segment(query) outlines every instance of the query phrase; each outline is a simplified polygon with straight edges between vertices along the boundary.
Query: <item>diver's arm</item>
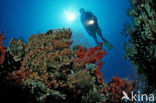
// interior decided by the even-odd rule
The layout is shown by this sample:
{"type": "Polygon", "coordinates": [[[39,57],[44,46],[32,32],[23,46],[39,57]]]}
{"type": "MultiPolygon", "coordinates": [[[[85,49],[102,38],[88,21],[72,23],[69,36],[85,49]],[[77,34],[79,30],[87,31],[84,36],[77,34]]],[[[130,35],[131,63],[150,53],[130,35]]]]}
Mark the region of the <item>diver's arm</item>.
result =
{"type": "MultiPolygon", "coordinates": [[[[87,26],[86,23],[86,21],[84,19],[84,14],[83,16],[82,14],[80,19],[85,29],[90,36],[91,36],[90,31],[87,26]]],[[[87,14],[87,13],[86,12],[86,14],[87,14]]]]}
{"type": "Polygon", "coordinates": [[[97,24],[97,19],[93,14],[93,19],[97,24]]]}
{"type": "Polygon", "coordinates": [[[95,22],[96,23],[97,23],[97,19],[95,15],[93,13],[89,12],[91,17],[95,22]]]}

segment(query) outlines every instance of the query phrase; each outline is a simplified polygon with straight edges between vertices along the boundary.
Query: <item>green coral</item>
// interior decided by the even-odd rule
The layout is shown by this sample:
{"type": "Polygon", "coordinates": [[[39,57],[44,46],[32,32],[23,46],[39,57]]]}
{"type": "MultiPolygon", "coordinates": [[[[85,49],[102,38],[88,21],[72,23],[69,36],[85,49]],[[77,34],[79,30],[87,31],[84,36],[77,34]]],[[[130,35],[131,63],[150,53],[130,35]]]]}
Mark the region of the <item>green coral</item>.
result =
{"type": "Polygon", "coordinates": [[[128,10],[128,14],[132,19],[132,21],[134,26],[134,30],[130,33],[128,33],[130,37],[129,42],[130,43],[125,44],[125,46],[124,48],[126,53],[125,54],[125,58],[130,60],[135,66],[139,74],[144,74],[147,78],[148,85],[154,87],[152,88],[156,88],[156,82],[152,80],[154,80],[156,79],[155,75],[156,71],[155,66],[156,58],[155,54],[156,42],[156,8],[154,8],[154,0],[130,0],[131,6],[132,7],[128,10]]]}

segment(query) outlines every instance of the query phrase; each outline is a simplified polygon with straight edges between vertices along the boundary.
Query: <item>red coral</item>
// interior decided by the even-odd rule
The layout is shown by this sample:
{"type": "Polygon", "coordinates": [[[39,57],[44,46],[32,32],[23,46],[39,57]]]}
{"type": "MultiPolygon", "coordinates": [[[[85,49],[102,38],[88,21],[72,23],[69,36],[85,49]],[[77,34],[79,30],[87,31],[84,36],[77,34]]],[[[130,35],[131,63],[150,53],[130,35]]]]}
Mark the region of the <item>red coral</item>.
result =
{"type": "Polygon", "coordinates": [[[11,79],[15,81],[15,83],[16,83],[21,86],[22,86],[23,82],[23,80],[25,80],[26,79],[28,74],[30,73],[26,72],[25,71],[23,67],[21,67],[19,71],[14,71],[13,73],[9,73],[8,75],[10,80],[11,79]]]}
{"type": "Polygon", "coordinates": [[[0,64],[2,64],[3,63],[5,59],[6,47],[3,46],[3,40],[5,40],[5,37],[3,35],[3,31],[0,35],[0,64]]]}
{"type": "Polygon", "coordinates": [[[99,43],[100,48],[102,49],[103,43],[99,43]]]}
{"type": "Polygon", "coordinates": [[[74,41],[72,39],[70,42],[68,42],[69,47],[74,41]]]}
{"type": "Polygon", "coordinates": [[[97,63],[98,67],[96,68],[95,73],[97,77],[99,80],[104,78],[103,77],[103,76],[100,71],[101,71],[103,63],[104,62],[101,62],[102,57],[103,59],[103,55],[107,55],[106,51],[105,50],[101,50],[101,48],[103,44],[101,43],[100,42],[100,47],[96,46],[93,48],[91,48],[85,51],[86,50],[82,47],[80,47],[78,51],[77,50],[76,54],[78,58],[76,61],[79,62],[83,62],[84,64],[89,63],[97,63]]]}
{"type": "Polygon", "coordinates": [[[87,68],[86,70],[87,74],[89,71],[87,68]]]}
{"type": "Polygon", "coordinates": [[[109,83],[108,84],[108,85],[105,90],[101,90],[98,92],[102,92],[108,94],[109,98],[109,102],[114,102],[112,103],[116,102],[115,103],[121,102],[121,99],[123,95],[122,91],[123,92],[124,91],[129,94],[133,89],[135,85],[135,82],[129,81],[124,80],[119,78],[116,76],[115,76],[111,79],[113,80],[109,83]]]}

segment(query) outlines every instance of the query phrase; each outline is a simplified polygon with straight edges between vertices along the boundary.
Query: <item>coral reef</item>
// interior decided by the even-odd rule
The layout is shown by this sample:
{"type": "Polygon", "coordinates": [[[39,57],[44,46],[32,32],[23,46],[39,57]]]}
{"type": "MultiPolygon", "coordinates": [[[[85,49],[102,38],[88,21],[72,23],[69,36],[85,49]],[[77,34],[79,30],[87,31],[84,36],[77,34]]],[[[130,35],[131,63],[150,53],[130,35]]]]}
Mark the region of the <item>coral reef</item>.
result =
{"type": "MultiPolygon", "coordinates": [[[[124,48],[125,48],[125,53],[126,51],[125,57],[130,59],[129,60],[135,65],[136,71],[137,69],[138,74],[144,74],[146,77],[148,86],[146,87],[152,86],[154,90],[155,87],[156,89],[156,81],[155,83],[156,75],[155,77],[156,71],[155,67],[156,68],[155,64],[156,60],[156,16],[155,1],[153,0],[130,0],[131,7],[128,11],[128,15],[132,18],[132,21],[134,26],[133,31],[129,32],[128,34],[130,38],[129,41],[130,42],[126,44],[124,48]]],[[[151,91],[153,91],[152,89],[151,91]]],[[[150,90],[149,91],[150,93],[150,90]]]]}
{"type": "Polygon", "coordinates": [[[1,61],[0,66],[0,95],[1,101],[5,101],[7,103],[13,101],[19,102],[21,97],[23,98],[22,102],[23,101],[29,102],[23,97],[28,97],[30,96],[29,100],[31,100],[31,94],[28,95],[28,94],[27,90],[22,90],[22,88],[20,88],[16,85],[15,85],[9,81],[8,80],[8,73],[10,73],[14,71],[15,70],[19,70],[20,64],[22,63],[14,61],[13,57],[10,53],[9,50],[5,49],[7,48],[3,46],[3,42],[2,40],[6,39],[3,37],[3,33],[1,33],[0,36],[0,63],[1,61]],[[24,92],[25,94],[22,93],[24,92]],[[10,97],[9,99],[7,98],[10,97]],[[17,99],[18,98],[20,99],[17,99]]]}
{"type": "Polygon", "coordinates": [[[107,90],[105,90],[108,95],[109,99],[107,101],[111,103],[117,103],[121,102],[121,99],[123,95],[122,91],[123,92],[124,91],[129,94],[130,94],[133,89],[135,86],[136,85],[135,82],[129,81],[124,80],[119,78],[116,76],[115,75],[112,79],[112,80],[109,84],[108,82],[108,87],[105,89],[107,90]]]}
{"type": "MultiPolygon", "coordinates": [[[[16,53],[20,52],[19,53],[20,55],[24,55],[23,59],[21,63],[20,71],[16,71],[9,75],[13,78],[18,78],[21,82],[27,78],[33,79],[41,81],[47,85],[49,85],[50,81],[53,77],[53,74],[49,72],[55,72],[58,68],[58,70],[64,66],[65,65],[69,65],[71,64],[71,60],[70,59],[72,56],[73,55],[71,50],[69,48],[68,42],[71,34],[70,30],[60,29],[59,29],[55,31],[51,30],[44,34],[40,34],[34,35],[29,38],[28,43],[23,45],[23,42],[16,40],[16,43],[14,43],[15,39],[11,40],[10,45],[11,48],[15,47],[17,44],[21,46],[20,48],[23,48],[22,53],[19,51],[21,51],[20,49],[16,49],[16,53]],[[50,78],[50,79],[48,82],[47,80],[50,78]]],[[[15,51],[14,49],[10,49],[11,53],[14,53],[15,51]]],[[[17,55],[12,55],[15,57],[17,57],[17,55]]]]}
{"type": "Polygon", "coordinates": [[[5,59],[6,48],[7,47],[3,46],[3,41],[5,38],[3,35],[3,31],[0,35],[0,64],[2,64],[3,63],[5,59]]]}
{"type": "Polygon", "coordinates": [[[97,101],[102,102],[106,101],[106,96],[98,92],[98,88],[105,88],[105,83],[102,75],[100,71],[103,62],[100,61],[106,53],[105,51],[101,50],[102,45],[100,43],[101,47],[97,47],[86,49],[80,46],[77,47],[77,50],[70,49],[70,46],[73,41],[69,41],[72,33],[69,29],[59,29],[55,30],[50,30],[44,34],[40,34],[32,35],[29,39],[27,43],[21,41],[16,39],[13,39],[10,41],[9,50],[13,57],[15,61],[21,61],[21,65],[19,70],[15,70],[11,73],[9,73],[8,78],[9,81],[14,82],[14,85],[17,85],[23,88],[27,88],[31,94],[35,94],[35,101],[41,102],[50,102],[53,97],[53,101],[60,102],[73,102],[77,103],[85,101],[85,102],[89,102],[90,96],[97,94],[97,98],[91,101],[97,101]],[[96,94],[89,94],[88,92],[96,94]],[[18,45],[19,48],[15,49],[18,45]],[[85,68],[89,66],[90,68],[85,68]],[[94,69],[90,69],[91,67],[94,69]],[[87,100],[84,98],[88,98],[87,100]]]}
{"type": "Polygon", "coordinates": [[[102,68],[103,63],[102,59],[104,55],[107,55],[106,51],[102,49],[102,43],[99,44],[99,48],[97,45],[96,47],[87,49],[79,45],[77,45],[72,48],[69,46],[75,41],[70,41],[71,35],[72,33],[70,29],[58,29],[54,30],[49,30],[48,32],[41,34],[32,35],[29,39],[27,43],[21,41],[13,38],[10,42],[9,47],[6,53],[4,62],[1,66],[0,73],[0,98],[16,98],[19,96],[13,94],[19,94],[20,100],[10,99],[6,99],[9,100],[17,102],[32,103],[93,103],[113,103],[121,102],[121,90],[125,90],[128,94],[131,89],[133,89],[132,82],[120,79],[118,77],[114,77],[112,81],[108,84],[104,82],[103,74],[100,72],[102,68]]]}
{"type": "MultiPolygon", "coordinates": [[[[103,57],[103,55],[107,55],[108,54],[104,51],[106,50],[103,50],[99,49],[103,47],[101,46],[104,44],[100,43],[100,47],[97,47],[97,46],[93,48],[89,48],[88,50],[83,49],[85,48],[80,47],[78,51],[76,52],[77,58],[76,58],[73,60],[77,62],[75,63],[79,63],[79,65],[84,66],[84,64],[93,63],[97,63],[98,66],[95,71],[96,75],[98,79],[102,79],[103,77],[100,71],[102,68],[103,62],[101,62],[101,60],[103,57]]],[[[86,69],[88,69],[87,67],[86,69]]]]}
{"type": "Polygon", "coordinates": [[[10,52],[13,56],[15,61],[21,61],[23,59],[25,50],[26,43],[23,42],[23,41],[16,39],[12,39],[10,42],[9,46],[9,50],[10,52]]]}

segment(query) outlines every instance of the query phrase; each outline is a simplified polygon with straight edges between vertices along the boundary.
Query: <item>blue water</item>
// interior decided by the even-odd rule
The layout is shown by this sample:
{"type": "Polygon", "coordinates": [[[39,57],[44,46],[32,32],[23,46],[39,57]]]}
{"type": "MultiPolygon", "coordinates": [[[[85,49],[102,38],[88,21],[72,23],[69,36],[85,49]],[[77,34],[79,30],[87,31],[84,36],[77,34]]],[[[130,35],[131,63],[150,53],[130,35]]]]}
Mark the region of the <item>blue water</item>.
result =
{"type": "MultiPolygon", "coordinates": [[[[50,29],[61,28],[65,27],[66,28],[70,27],[73,32],[72,39],[76,42],[72,45],[79,44],[83,45],[87,47],[92,47],[96,46],[96,44],[91,36],[90,38],[80,22],[79,11],[80,8],[84,8],[85,10],[90,11],[97,17],[99,26],[102,30],[103,36],[112,44],[114,48],[112,50],[108,50],[104,45],[103,48],[107,50],[108,55],[103,58],[104,63],[102,71],[104,73],[104,77],[107,82],[115,75],[116,75],[122,78],[127,78],[132,80],[136,80],[136,73],[134,69],[132,64],[124,59],[124,53],[123,46],[125,42],[127,42],[128,38],[126,38],[120,34],[123,28],[123,24],[131,19],[127,16],[126,12],[129,7],[129,0],[0,0],[0,32],[2,31],[5,33],[6,39],[4,43],[7,47],[10,39],[14,37],[20,39],[24,38],[26,40],[33,34],[45,32],[50,29]],[[67,11],[72,12],[76,17],[74,21],[69,21],[65,14],[67,11]]],[[[99,41],[102,40],[98,37],[99,41]]]]}

